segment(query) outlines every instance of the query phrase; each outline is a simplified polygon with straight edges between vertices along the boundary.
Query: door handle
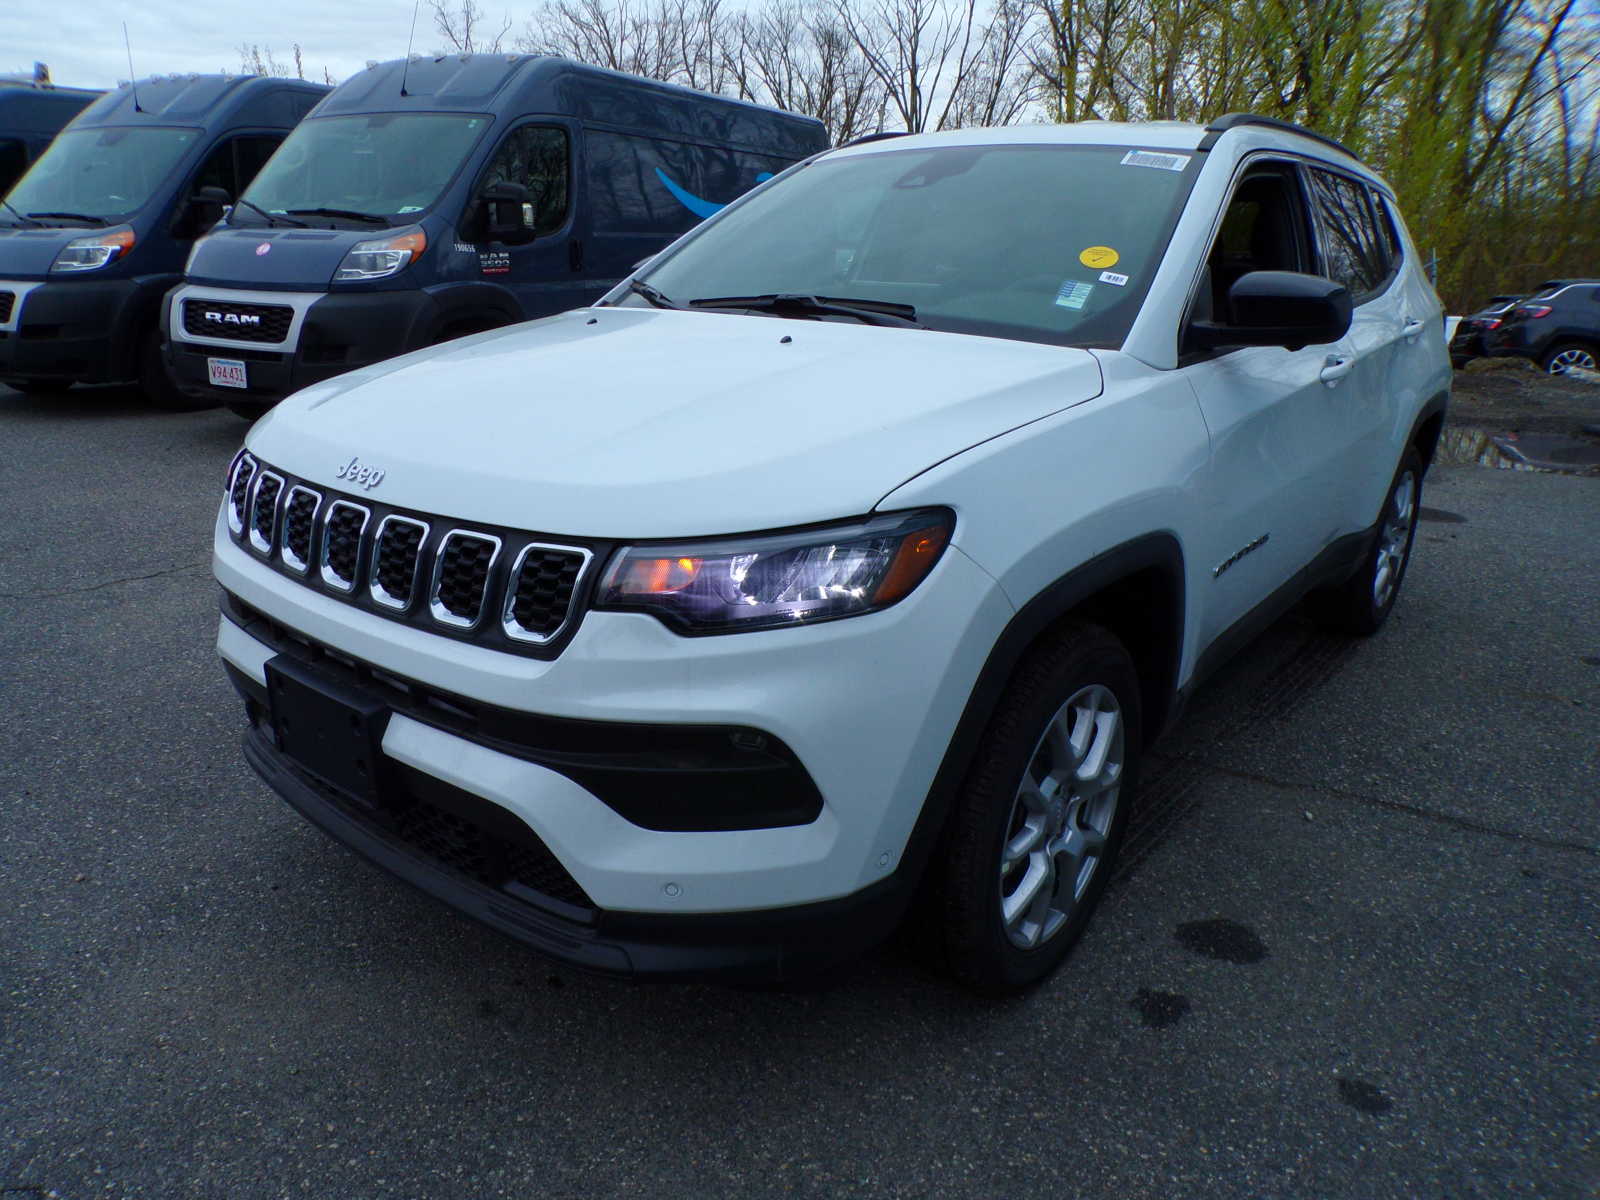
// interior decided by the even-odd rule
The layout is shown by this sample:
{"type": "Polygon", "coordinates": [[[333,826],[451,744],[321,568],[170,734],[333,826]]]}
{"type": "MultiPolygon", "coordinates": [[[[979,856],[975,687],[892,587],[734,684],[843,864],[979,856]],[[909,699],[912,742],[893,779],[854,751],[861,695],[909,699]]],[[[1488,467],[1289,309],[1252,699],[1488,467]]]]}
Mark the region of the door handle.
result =
{"type": "Polygon", "coordinates": [[[1417,320],[1407,320],[1402,327],[1402,335],[1409,342],[1414,342],[1426,326],[1423,321],[1417,320]]]}
{"type": "Polygon", "coordinates": [[[1329,355],[1319,373],[1319,377],[1324,384],[1331,388],[1337,386],[1338,382],[1350,373],[1353,369],[1354,363],[1353,358],[1329,355]]]}

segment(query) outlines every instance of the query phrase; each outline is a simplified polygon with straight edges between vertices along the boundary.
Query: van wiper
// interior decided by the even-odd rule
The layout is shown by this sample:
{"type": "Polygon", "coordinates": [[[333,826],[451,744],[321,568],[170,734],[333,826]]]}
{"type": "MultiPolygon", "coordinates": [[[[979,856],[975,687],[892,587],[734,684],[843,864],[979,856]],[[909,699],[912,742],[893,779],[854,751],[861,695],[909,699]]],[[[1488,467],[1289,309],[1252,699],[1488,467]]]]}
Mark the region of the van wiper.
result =
{"type": "Polygon", "coordinates": [[[629,292],[640,296],[653,306],[666,309],[681,310],[684,306],[670,299],[652,285],[636,279],[628,281],[629,292]]]}
{"type": "Polygon", "coordinates": [[[771,312],[777,315],[802,317],[835,315],[851,317],[868,324],[899,327],[924,328],[915,318],[915,308],[911,305],[885,301],[822,297],[802,294],[765,294],[750,296],[734,296],[698,299],[687,302],[691,308],[742,309],[771,312]]]}
{"type": "Polygon", "coordinates": [[[356,220],[387,227],[389,223],[386,217],[358,211],[335,208],[318,207],[286,210],[292,216],[318,216],[356,220]]]}
{"type": "Polygon", "coordinates": [[[18,210],[7,201],[0,199],[0,205],[2,205],[16,215],[20,222],[27,223],[37,226],[41,223],[37,221],[31,221],[27,215],[18,210]]]}
{"type": "Polygon", "coordinates": [[[275,226],[281,222],[293,226],[303,228],[307,227],[307,223],[281,214],[273,214],[244,198],[240,198],[235,204],[246,207],[264,217],[270,226],[275,226]]]}
{"type": "Polygon", "coordinates": [[[95,226],[103,226],[107,224],[104,218],[89,215],[70,212],[29,212],[27,216],[33,218],[44,218],[82,221],[95,226]]]}

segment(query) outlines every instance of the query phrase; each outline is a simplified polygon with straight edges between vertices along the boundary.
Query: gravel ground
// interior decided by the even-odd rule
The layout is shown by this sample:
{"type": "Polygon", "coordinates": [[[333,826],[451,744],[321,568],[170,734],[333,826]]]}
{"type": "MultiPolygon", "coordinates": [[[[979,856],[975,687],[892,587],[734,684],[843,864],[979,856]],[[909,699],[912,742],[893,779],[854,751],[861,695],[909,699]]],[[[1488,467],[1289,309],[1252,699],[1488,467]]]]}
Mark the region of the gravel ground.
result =
{"type": "Polygon", "coordinates": [[[1600,426],[1600,376],[1573,378],[1547,375],[1530,362],[1513,358],[1478,358],[1455,372],[1450,424],[1480,429],[1490,432],[1545,433],[1581,436],[1584,425],[1600,426]]]}

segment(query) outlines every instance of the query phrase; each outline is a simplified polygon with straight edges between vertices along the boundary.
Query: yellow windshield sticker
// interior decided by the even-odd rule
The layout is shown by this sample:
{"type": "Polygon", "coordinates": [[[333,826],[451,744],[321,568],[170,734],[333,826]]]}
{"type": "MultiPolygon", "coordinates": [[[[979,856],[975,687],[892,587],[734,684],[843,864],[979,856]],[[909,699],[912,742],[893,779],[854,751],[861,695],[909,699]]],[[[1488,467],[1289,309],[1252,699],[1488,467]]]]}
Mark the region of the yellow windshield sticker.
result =
{"type": "Polygon", "coordinates": [[[1079,256],[1079,261],[1086,267],[1097,270],[1107,269],[1115,266],[1120,261],[1120,256],[1117,250],[1106,246],[1092,246],[1083,250],[1079,256]]]}

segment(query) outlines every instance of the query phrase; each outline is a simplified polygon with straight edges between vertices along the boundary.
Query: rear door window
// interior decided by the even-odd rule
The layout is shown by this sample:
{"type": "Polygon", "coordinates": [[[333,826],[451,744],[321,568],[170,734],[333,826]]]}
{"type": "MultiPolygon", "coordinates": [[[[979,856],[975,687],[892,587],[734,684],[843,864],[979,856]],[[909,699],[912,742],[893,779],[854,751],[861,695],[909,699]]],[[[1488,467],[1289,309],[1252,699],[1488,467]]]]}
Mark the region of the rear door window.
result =
{"type": "Polygon", "coordinates": [[[1359,304],[1377,294],[1389,278],[1389,257],[1381,237],[1366,188],[1348,177],[1318,168],[1310,168],[1308,173],[1324,274],[1348,289],[1354,303],[1359,304]]]}

